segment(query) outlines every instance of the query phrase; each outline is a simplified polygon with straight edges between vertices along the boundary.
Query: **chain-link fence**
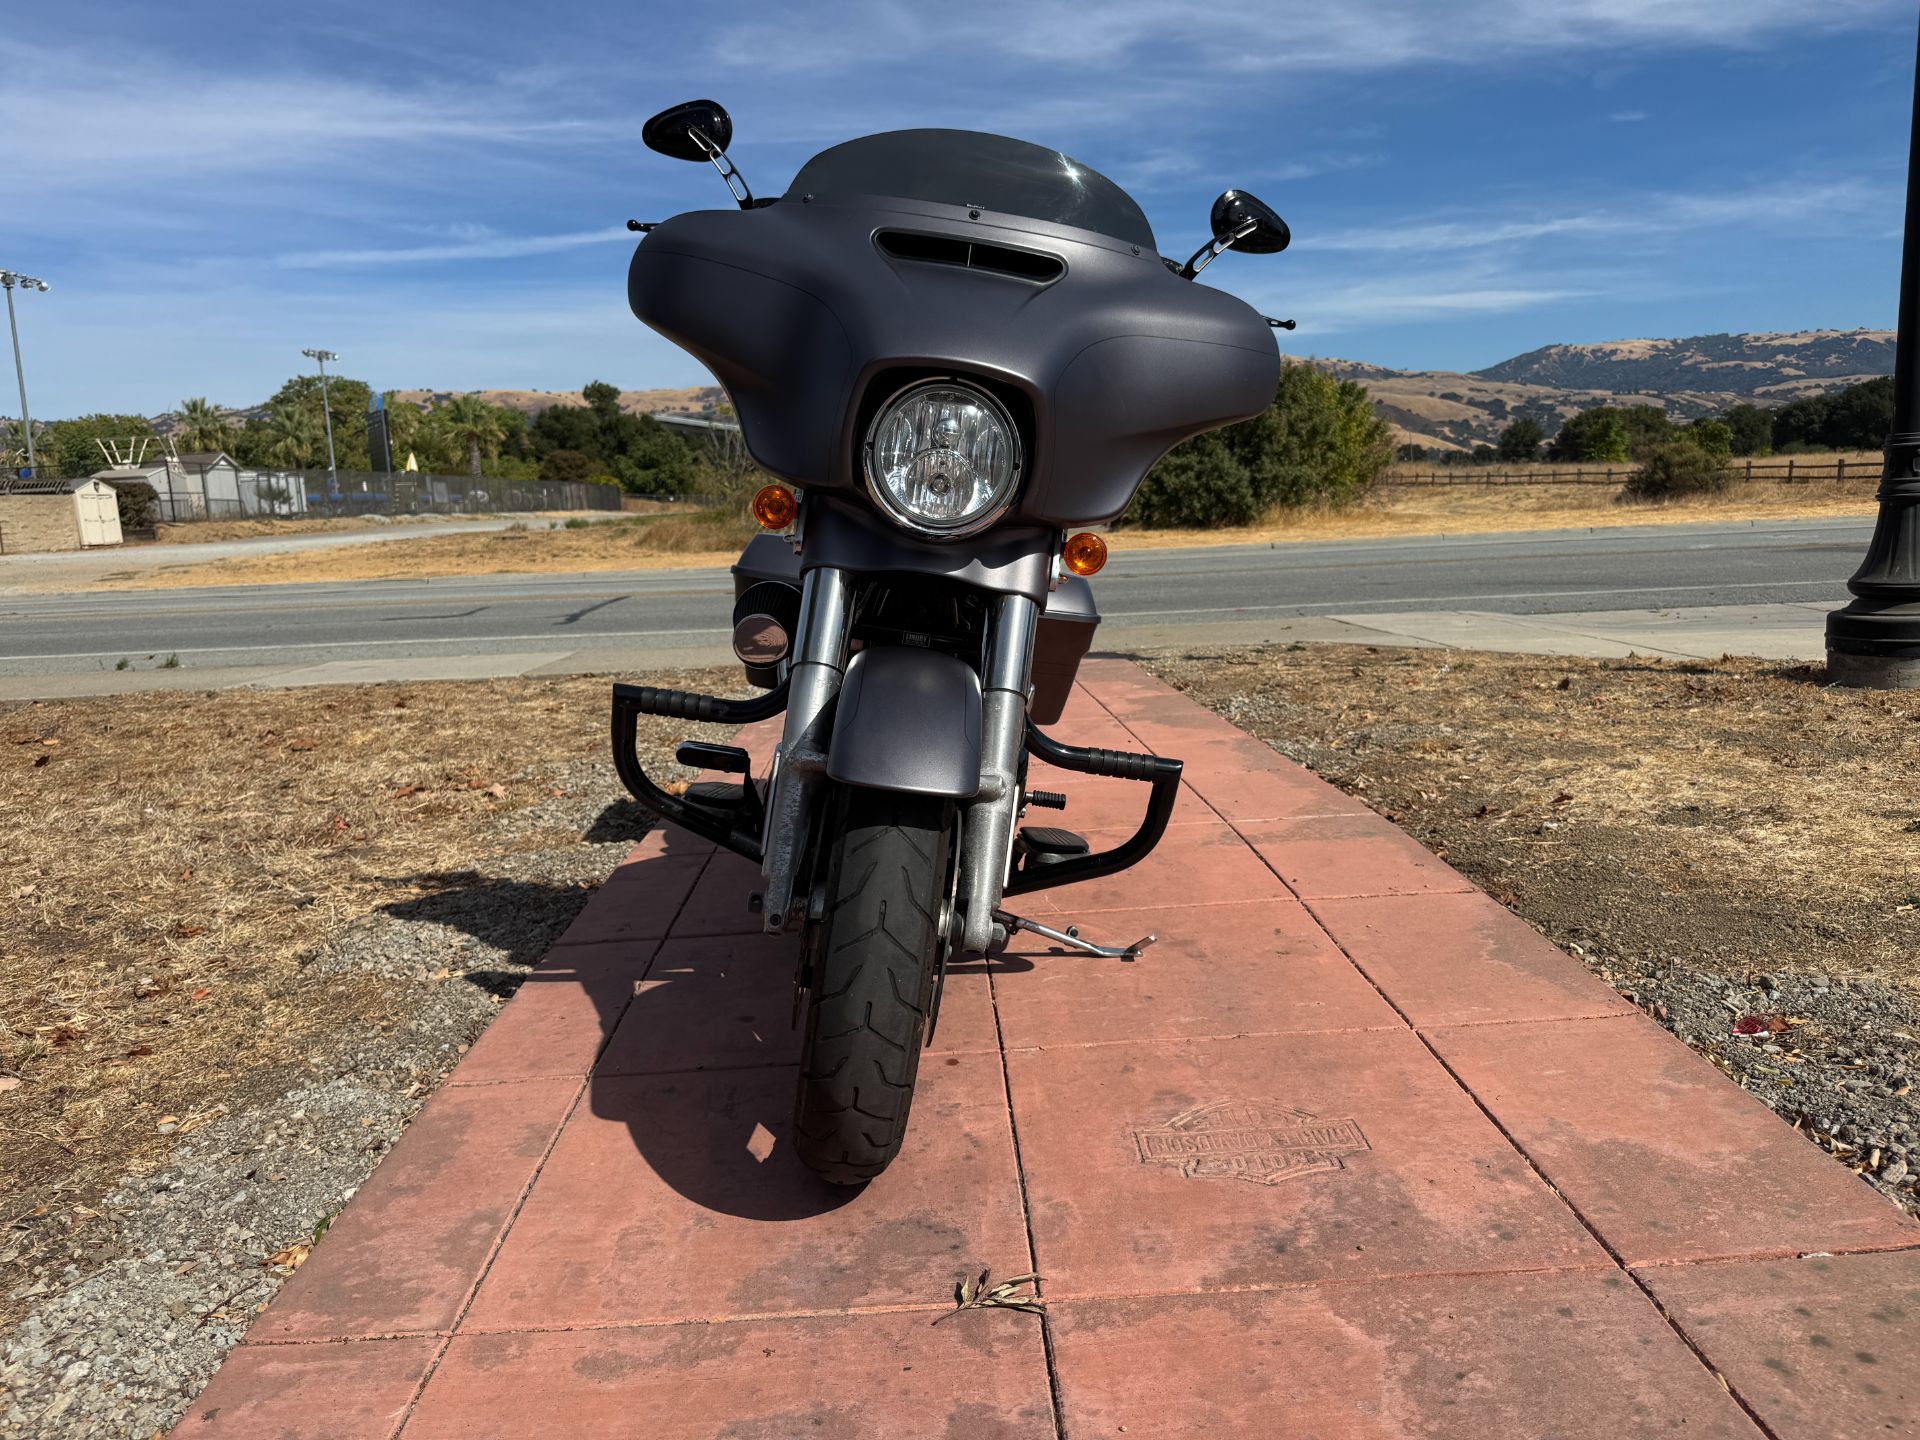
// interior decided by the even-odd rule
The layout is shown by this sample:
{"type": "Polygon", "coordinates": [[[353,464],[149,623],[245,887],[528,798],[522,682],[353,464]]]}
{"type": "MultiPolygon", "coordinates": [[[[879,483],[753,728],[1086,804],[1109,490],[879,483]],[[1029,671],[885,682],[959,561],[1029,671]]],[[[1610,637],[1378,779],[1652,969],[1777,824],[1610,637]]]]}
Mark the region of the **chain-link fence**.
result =
{"type": "Polygon", "coordinates": [[[437,474],[259,470],[214,466],[159,466],[144,475],[103,476],[121,492],[122,523],[138,532],[155,524],[250,518],[446,515],[549,511],[619,511],[621,490],[611,485],[437,474]]]}

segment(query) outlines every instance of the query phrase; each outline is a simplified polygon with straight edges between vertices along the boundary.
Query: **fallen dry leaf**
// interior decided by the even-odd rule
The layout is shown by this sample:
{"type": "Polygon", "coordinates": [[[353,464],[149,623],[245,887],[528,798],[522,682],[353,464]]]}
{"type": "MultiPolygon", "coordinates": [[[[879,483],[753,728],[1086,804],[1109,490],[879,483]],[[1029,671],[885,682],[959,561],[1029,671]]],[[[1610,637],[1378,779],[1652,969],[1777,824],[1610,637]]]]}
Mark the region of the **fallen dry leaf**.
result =
{"type": "Polygon", "coordinates": [[[312,1246],[304,1242],[296,1242],[266,1257],[260,1263],[263,1268],[269,1268],[280,1274],[291,1274],[299,1268],[311,1253],[312,1246]]]}

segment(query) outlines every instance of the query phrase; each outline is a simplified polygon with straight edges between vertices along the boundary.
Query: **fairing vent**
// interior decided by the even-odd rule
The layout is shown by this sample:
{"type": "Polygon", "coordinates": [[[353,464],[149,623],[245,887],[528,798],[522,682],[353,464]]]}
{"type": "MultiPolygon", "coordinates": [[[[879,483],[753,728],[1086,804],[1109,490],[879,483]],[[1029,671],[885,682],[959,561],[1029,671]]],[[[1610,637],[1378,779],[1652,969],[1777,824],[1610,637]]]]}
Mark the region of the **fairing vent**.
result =
{"type": "Polygon", "coordinates": [[[968,241],[959,237],[882,229],[873,236],[877,247],[890,258],[956,266],[990,272],[1038,284],[1052,283],[1065,273],[1065,263],[1051,254],[968,241]]]}

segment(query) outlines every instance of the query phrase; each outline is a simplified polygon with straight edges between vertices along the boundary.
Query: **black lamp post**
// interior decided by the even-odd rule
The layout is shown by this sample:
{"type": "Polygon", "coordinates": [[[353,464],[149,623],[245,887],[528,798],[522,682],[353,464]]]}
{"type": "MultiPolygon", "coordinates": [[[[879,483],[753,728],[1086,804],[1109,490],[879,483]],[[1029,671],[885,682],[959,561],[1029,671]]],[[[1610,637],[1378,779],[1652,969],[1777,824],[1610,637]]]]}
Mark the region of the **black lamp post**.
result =
{"type": "Polygon", "coordinates": [[[1855,599],[1829,616],[1826,630],[1829,679],[1834,683],[1861,688],[1920,688],[1920,66],[1917,62],[1914,126],[1909,167],[1895,373],[1893,428],[1887,443],[1878,521],[1864,561],[1847,585],[1855,599]]]}

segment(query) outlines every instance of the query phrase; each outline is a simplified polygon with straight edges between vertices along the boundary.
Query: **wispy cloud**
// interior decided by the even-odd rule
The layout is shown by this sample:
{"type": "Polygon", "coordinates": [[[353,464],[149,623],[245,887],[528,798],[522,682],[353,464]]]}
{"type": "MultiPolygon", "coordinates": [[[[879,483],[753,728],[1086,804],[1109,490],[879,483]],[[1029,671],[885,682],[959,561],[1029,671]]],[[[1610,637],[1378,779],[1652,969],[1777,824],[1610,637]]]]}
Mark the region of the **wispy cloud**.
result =
{"type": "Polygon", "coordinates": [[[1629,124],[1642,122],[1649,118],[1649,112],[1642,110],[1624,110],[1611,113],[1607,116],[1608,122],[1616,124],[1629,124]]]}
{"type": "Polygon", "coordinates": [[[1441,273],[1397,276],[1314,288],[1305,311],[1299,317],[1298,335],[1303,338],[1387,325],[1403,325],[1510,313],[1592,296],[1595,291],[1570,284],[1544,282],[1499,284],[1480,277],[1441,273]]]}
{"type": "Polygon", "coordinates": [[[315,174],[382,158],[391,166],[437,150],[558,144],[592,131],[586,120],[532,105],[508,83],[486,91],[421,84],[404,90],[362,83],[333,72],[231,70],[171,58],[152,83],[135,83],[67,53],[0,38],[0,67],[7,79],[0,101],[10,183],[43,195],[118,187],[126,202],[147,204],[170,195],[207,195],[204,186],[259,175],[315,174]]]}
{"type": "Polygon", "coordinates": [[[1424,0],[1378,0],[1368,4],[1328,5],[1319,0],[1219,0],[1215,3],[1171,3],[1167,0],[1110,0],[1096,10],[1063,0],[976,0],[964,6],[927,6],[914,0],[857,0],[834,8],[796,7],[773,17],[732,26],[711,54],[716,63],[758,69],[844,72],[869,67],[880,54],[892,65],[961,52],[1053,65],[1070,56],[1078,67],[1112,65],[1140,56],[1183,57],[1233,69],[1269,72],[1328,70],[1372,71],[1410,64],[1483,64],[1541,52],[1652,45],[1745,46],[1786,28],[1841,29],[1901,12],[1901,0],[1827,0],[1815,11],[1799,0],[1617,0],[1486,0],[1469,6],[1424,0]]]}
{"type": "Polygon", "coordinates": [[[622,226],[587,231],[518,237],[489,234],[470,239],[413,247],[336,249],[293,252],[276,257],[279,267],[292,269],[330,269],[449,261],[511,259],[558,252],[614,242],[632,242],[633,236],[622,226]]]}
{"type": "Polygon", "coordinates": [[[1474,218],[1409,220],[1327,233],[1311,238],[1314,249],[1378,253],[1429,253],[1494,248],[1547,239],[1598,239],[1657,235],[1726,226],[1802,224],[1815,219],[1825,224],[1849,223],[1855,218],[1885,206],[1888,197],[1881,189],[1858,179],[1801,185],[1781,184],[1719,194],[1697,195],[1657,193],[1626,197],[1610,208],[1528,218],[1492,215],[1474,218]]]}

